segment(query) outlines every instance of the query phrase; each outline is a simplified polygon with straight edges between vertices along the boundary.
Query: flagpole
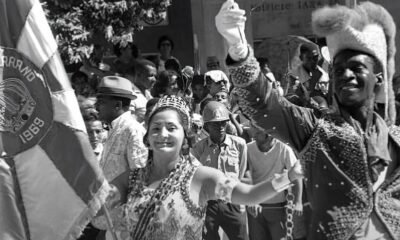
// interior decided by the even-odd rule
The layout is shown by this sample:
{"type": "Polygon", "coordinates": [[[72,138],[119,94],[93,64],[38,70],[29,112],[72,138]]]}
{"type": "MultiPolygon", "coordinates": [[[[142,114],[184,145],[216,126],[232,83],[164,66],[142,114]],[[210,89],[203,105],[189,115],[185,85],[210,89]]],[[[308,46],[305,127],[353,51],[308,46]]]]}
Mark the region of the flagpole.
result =
{"type": "Polygon", "coordinates": [[[196,74],[200,74],[201,70],[200,59],[199,47],[197,34],[193,34],[194,53],[194,71],[196,74]]]}
{"type": "Polygon", "coordinates": [[[107,207],[106,204],[103,204],[102,208],[105,214],[106,219],[108,227],[111,233],[113,240],[119,240],[114,229],[114,227],[112,221],[111,216],[107,207]]]}
{"type": "Polygon", "coordinates": [[[349,8],[354,8],[357,4],[357,0],[346,0],[346,6],[351,7],[349,8]]]}
{"type": "Polygon", "coordinates": [[[16,205],[18,208],[21,215],[21,219],[24,229],[27,240],[31,240],[31,238],[29,228],[26,211],[23,200],[22,193],[19,182],[14,160],[14,158],[9,156],[2,156],[2,157],[9,166],[10,167],[10,171],[12,175],[14,184],[14,189],[16,200],[16,205]]]}

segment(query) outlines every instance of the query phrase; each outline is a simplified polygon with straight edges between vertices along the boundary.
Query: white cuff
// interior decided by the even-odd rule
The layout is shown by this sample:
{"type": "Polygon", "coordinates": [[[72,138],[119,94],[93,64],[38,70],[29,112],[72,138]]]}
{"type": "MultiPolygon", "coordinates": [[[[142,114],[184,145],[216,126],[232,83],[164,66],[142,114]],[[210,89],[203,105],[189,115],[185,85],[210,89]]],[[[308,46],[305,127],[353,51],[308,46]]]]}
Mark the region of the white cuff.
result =
{"type": "Polygon", "coordinates": [[[281,192],[290,187],[291,183],[288,176],[288,172],[286,171],[283,173],[275,176],[275,178],[271,181],[273,187],[275,191],[280,192],[281,192]]]}
{"type": "Polygon", "coordinates": [[[228,52],[230,56],[233,60],[238,61],[247,57],[248,53],[248,47],[246,43],[239,43],[232,46],[230,46],[228,52]]]}

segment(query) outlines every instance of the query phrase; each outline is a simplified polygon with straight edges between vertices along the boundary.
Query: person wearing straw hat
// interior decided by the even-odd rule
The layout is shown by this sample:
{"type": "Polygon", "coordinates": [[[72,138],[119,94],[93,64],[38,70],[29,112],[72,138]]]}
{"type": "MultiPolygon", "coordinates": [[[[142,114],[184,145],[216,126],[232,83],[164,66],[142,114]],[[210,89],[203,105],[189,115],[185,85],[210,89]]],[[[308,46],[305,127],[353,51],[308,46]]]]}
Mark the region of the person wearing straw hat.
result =
{"type": "Polygon", "coordinates": [[[107,140],[104,145],[103,155],[100,161],[100,164],[108,181],[112,181],[122,173],[129,169],[139,168],[144,166],[147,158],[147,149],[142,140],[145,133],[144,127],[135,120],[132,116],[129,109],[131,100],[136,98],[133,94],[131,82],[125,78],[117,76],[106,76],[101,81],[99,85],[97,96],[96,108],[99,113],[100,120],[107,124],[110,128],[107,140]]]}
{"type": "Polygon", "coordinates": [[[334,102],[337,106],[337,110],[317,118],[314,110],[298,107],[278,95],[272,88],[272,84],[261,74],[252,49],[247,44],[244,35],[245,12],[232,0],[227,0],[216,17],[216,25],[219,32],[229,43],[229,54],[227,61],[235,88],[233,91],[240,97],[239,103],[243,112],[261,129],[265,129],[270,134],[288,144],[299,153],[300,159],[305,169],[305,183],[312,209],[310,229],[308,239],[400,239],[400,170],[399,166],[400,154],[400,127],[393,125],[396,115],[392,82],[394,71],[395,37],[396,27],[391,16],[382,6],[369,2],[364,2],[351,9],[344,6],[324,7],[313,12],[312,19],[313,30],[318,36],[326,37],[329,51],[332,58],[332,78],[334,102]]]}

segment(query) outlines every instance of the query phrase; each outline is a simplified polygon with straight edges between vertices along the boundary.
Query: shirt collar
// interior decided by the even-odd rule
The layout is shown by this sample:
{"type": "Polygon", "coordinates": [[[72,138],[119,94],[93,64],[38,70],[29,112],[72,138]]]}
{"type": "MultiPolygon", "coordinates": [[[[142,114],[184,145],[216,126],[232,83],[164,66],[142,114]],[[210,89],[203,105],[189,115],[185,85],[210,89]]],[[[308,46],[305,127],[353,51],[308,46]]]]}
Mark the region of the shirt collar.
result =
{"type": "Polygon", "coordinates": [[[128,111],[122,114],[111,122],[111,126],[109,127],[114,128],[122,121],[124,121],[124,120],[129,118],[130,116],[131,118],[131,113],[132,112],[128,111]]]}
{"type": "MultiPolygon", "coordinates": [[[[221,146],[229,146],[232,142],[230,137],[227,133],[226,136],[224,140],[221,144],[221,146]]],[[[216,146],[218,146],[218,144],[217,144],[212,141],[210,135],[207,139],[207,143],[209,147],[216,146]]]]}
{"type": "Polygon", "coordinates": [[[136,85],[132,83],[132,88],[135,96],[136,95],[142,95],[148,100],[152,99],[153,98],[149,90],[147,88],[144,93],[144,95],[141,91],[136,85]]]}
{"type": "Polygon", "coordinates": [[[103,150],[103,145],[104,144],[101,143],[97,144],[94,150],[94,151],[96,154],[96,155],[100,154],[103,150]]]}

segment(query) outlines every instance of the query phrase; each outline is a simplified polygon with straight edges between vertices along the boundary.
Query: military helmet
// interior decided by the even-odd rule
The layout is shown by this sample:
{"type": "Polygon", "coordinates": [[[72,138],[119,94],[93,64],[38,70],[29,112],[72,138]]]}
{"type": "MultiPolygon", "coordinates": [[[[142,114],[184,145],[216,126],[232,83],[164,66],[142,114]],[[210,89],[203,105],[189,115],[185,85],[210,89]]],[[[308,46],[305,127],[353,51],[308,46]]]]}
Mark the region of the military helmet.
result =
{"type": "Polygon", "coordinates": [[[205,105],[203,112],[203,119],[204,123],[211,122],[216,122],[225,121],[229,120],[229,111],[225,105],[219,102],[215,101],[211,101],[205,105]]]}

